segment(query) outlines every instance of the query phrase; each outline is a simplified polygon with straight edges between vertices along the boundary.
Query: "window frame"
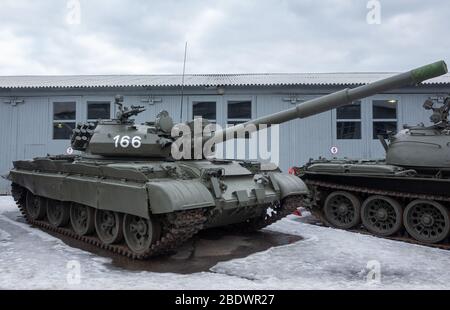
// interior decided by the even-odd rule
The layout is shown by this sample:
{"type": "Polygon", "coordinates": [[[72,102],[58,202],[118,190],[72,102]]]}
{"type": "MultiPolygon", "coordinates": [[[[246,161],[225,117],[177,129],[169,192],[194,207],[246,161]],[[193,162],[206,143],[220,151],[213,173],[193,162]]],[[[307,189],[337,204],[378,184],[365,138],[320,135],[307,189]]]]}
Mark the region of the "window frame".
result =
{"type": "Polygon", "coordinates": [[[53,100],[51,106],[52,106],[51,111],[51,139],[54,141],[65,141],[70,140],[71,136],[67,138],[62,139],[58,138],[55,138],[55,124],[74,124],[74,128],[72,129],[75,129],[77,122],[77,106],[78,104],[76,100],[53,100]],[[73,119],[68,119],[56,120],[55,117],[55,105],[58,104],[63,104],[65,103],[69,103],[74,104],[75,110],[75,118],[73,119]]]}
{"type": "Polygon", "coordinates": [[[253,106],[253,100],[251,99],[227,99],[226,102],[226,125],[229,127],[235,125],[244,123],[249,121],[252,120],[254,107],[253,106]],[[229,118],[229,108],[230,104],[234,104],[241,103],[244,102],[248,102],[250,105],[250,118],[229,118]]]}
{"type": "Polygon", "coordinates": [[[194,111],[194,107],[196,104],[203,103],[208,103],[212,105],[214,104],[215,114],[215,119],[205,119],[207,120],[211,123],[213,124],[217,124],[218,120],[218,102],[215,100],[208,100],[204,99],[206,100],[196,100],[192,101],[191,106],[191,110],[192,114],[190,118],[192,120],[199,115],[195,115],[194,111]]]}
{"type": "Polygon", "coordinates": [[[108,100],[87,100],[86,103],[86,118],[87,122],[95,123],[100,119],[93,119],[89,118],[89,105],[92,104],[109,104],[109,118],[101,120],[108,120],[112,119],[112,115],[113,111],[112,102],[108,100]]]}
{"type": "Polygon", "coordinates": [[[378,139],[377,135],[375,138],[375,123],[396,123],[396,130],[398,130],[399,118],[399,99],[389,98],[387,99],[373,99],[371,100],[372,114],[372,140],[378,140],[378,139]],[[396,118],[375,118],[374,113],[374,107],[375,107],[374,103],[377,101],[386,102],[392,101],[394,100],[396,101],[395,106],[395,110],[396,118]]]}
{"type": "MultiPolygon", "coordinates": [[[[362,125],[363,127],[362,120],[363,116],[362,115],[362,101],[360,100],[356,100],[350,104],[345,106],[355,105],[357,102],[359,106],[359,118],[339,118],[338,113],[338,109],[340,108],[336,108],[335,115],[337,116],[335,117],[336,121],[335,127],[336,133],[336,140],[340,140],[340,141],[344,140],[353,141],[357,140],[361,140],[363,139],[363,135],[362,131],[363,131],[362,125]],[[338,127],[338,123],[358,123],[359,125],[359,138],[341,138],[338,136],[339,132],[338,127]]],[[[344,105],[343,107],[339,107],[341,108],[345,107],[344,105]]]]}

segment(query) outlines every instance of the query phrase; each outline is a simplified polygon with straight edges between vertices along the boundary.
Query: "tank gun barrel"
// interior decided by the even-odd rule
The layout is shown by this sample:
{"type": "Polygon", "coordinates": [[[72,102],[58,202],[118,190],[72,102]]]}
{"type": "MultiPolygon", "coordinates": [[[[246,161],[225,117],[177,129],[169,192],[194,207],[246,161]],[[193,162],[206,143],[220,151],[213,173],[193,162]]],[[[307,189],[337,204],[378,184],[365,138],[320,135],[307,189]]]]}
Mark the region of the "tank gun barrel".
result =
{"type": "Polygon", "coordinates": [[[406,86],[414,86],[424,81],[447,73],[447,64],[443,61],[439,61],[434,63],[417,68],[407,72],[402,73],[368,84],[351,89],[347,88],[337,92],[300,103],[295,107],[290,109],[266,116],[216,132],[212,138],[218,142],[234,138],[240,132],[244,132],[245,128],[253,127],[258,130],[261,125],[267,125],[280,124],[298,118],[302,119],[311,116],[343,106],[350,104],[354,101],[386,91],[406,86]]]}

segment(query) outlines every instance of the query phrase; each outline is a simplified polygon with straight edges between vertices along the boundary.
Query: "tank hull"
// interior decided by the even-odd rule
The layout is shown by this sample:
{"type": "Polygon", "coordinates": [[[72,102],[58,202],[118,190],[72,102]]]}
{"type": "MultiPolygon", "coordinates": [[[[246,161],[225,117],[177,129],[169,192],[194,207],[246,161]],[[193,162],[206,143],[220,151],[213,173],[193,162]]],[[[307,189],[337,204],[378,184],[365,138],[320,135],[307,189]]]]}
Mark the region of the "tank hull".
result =
{"type": "Polygon", "coordinates": [[[370,161],[359,164],[352,163],[351,161],[343,161],[340,163],[335,163],[331,162],[319,164],[309,166],[304,172],[302,179],[308,182],[326,182],[341,185],[356,187],[364,187],[379,191],[393,191],[403,193],[418,195],[434,195],[439,192],[441,197],[450,197],[450,193],[448,189],[450,185],[450,178],[445,177],[441,178],[436,178],[432,176],[438,171],[422,171],[428,173],[418,174],[413,170],[391,165],[378,161],[370,161]]]}
{"type": "Polygon", "coordinates": [[[309,187],[311,194],[306,203],[308,209],[324,224],[338,228],[349,230],[364,231],[382,237],[397,238],[412,242],[448,248],[450,244],[449,236],[450,230],[450,194],[448,190],[450,183],[448,172],[442,171],[438,174],[431,170],[418,171],[398,166],[390,165],[382,161],[321,160],[317,160],[297,169],[296,173],[309,187]],[[352,213],[343,214],[351,208],[352,213]],[[353,217],[354,221],[349,220],[353,217]]]}
{"type": "MultiPolygon", "coordinates": [[[[158,227],[158,236],[168,231],[169,223],[173,218],[187,215],[188,218],[199,218],[198,222],[186,226],[188,233],[183,234],[181,239],[175,242],[177,246],[201,229],[231,225],[237,227],[259,229],[291,213],[308,191],[306,185],[296,177],[280,173],[278,170],[268,171],[259,170],[259,165],[237,161],[210,161],[206,160],[186,161],[136,161],[112,159],[46,157],[33,160],[16,162],[8,177],[13,184],[14,195],[22,212],[27,213],[27,200],[29,196],[44,201],[46,205],[57,205],[72,209],[76,206],[82,206],[95,213],[108,212],[122,217],[133,216],[158,227]],[[266,216],[269,208],[277,210],[276,216],[266,216]],[[297,200],[295,205],[285,203],[291,199],[297,200]]],[[[43,218],[33,218],[32,214],[25,214],[32,224],[48,229],[50,216],[43,218]]],[[[136,258],[145,258],[165,253],[160,250],[142,254],[127,250],[120,253],[136,258]]],[[[70,234],[70,224],[63,227],[53,227],[70,234]]],[[[89,235],[83,235],[84,238],[93,238],[94,232],[89,235]]]]}

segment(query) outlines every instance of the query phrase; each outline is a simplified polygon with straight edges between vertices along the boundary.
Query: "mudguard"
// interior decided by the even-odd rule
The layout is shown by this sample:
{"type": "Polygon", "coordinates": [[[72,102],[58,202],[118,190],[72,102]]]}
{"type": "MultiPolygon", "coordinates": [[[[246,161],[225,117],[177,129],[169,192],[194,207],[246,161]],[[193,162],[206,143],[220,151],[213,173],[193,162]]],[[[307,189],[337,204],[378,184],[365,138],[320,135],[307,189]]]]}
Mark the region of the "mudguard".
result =
{"type": "Polygon", "coordinates": [[[190,180],[169,180],[167,181],[156,181],[148,182],[147,186],[151,212],[154,214],[169,213],[182,210],[185,210],[215,206],[215,202],[213,197],[209,190],[200,181],[190,180]]]}
{"type": "Polygon", "coordinates": [[[301,179],[296,176],[288,174],[280,173],[273,173],[270,177],[275,190],[280,190],[281,196],[281,200],[289,196],[296,195],[304,195],[308,194],[308,189],[305,183],[301,179]]]}
{"type": "Polygon", "coordinates": [[[105,179],[88,176],[57,174],[41,173],[22,170],[22,171],[12,170],[9,176],[9,180],[17,184],[22,186],[36,195],[56,200],[74,202],[89,206],[98,209],[120,212],[126,212],[130,214],[149,219],[148,200],[147,191],[145,183],[132,182],[110,179],[105,179]]]}

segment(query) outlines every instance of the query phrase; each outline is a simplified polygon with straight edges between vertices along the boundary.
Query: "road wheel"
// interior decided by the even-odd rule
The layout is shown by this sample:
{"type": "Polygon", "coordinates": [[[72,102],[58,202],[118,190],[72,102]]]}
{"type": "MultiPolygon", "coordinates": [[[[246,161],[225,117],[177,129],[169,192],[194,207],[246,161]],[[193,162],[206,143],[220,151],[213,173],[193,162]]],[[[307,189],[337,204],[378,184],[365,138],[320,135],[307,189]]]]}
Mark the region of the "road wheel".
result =
{"type": "Polygon", "coordinates": [[[73,230],[79,235],[84,236],[92,234],[95,230],[95,212],[93,208],[83,205],[75,203],[72,203],[70,210],[70,219],[73,230]]]}
{"type": "Polygon", "coordinates": [[[360,212],[361,204],[359,198],[352,194],[348,192],[342,191],[336,191],[329,194],[325,201],[324,206],[324,212],[326,220],[330,223],[333,227],[341,229],[350,229],[360,224],[360,212]]]}
{"type": "Polygon", "coordinates": [[[70,209],[65,203],[58,201],[52,200],[48,200],[47,207],[47,215],[48,221],[52,226],[57,227],[62,227],[66,226],[69,222],[70,218],[70,209]]]}
{"type": "Polygon", "coordinates": [[[377,195],[371,196],[365,200],[361,208],[361,216],[363,224],[368,231],[376,235],[385,237],[393,235],[399,231],[403,224],[403,217],[402,206],[395,200],[389,197],[377,195]]]}
{"type": "Polygon", "coordinates": [[[139,255],[144,254],[150,247],[158,238],[159,234],[159,225],[151,219],[147,219],[132,215],[126,214],[123,220],[123,230],[124,236],[126,243],[130,250],[139,255]]]}
{"type": "Polygon", "coordinates": [[[95,226],[97,234],[99,238],[103,243],[108,245],[120,242],[123,238],[123,222],[122,215],[116,212],[97,209],[95,213],[95,226]]]}
{"type": "Polygon", "coordinates": [[[421,242],[428,243],[437,243],[445,239],[449,235],[450,227],[449,212],[443,205],[435,201],[425,200],[413,200],[406,208],[404,212],[403,220],[407,231],[412,237],[421,242]]]}
{"type": "Polygon", "coordinates": [[[26,208],[27,216],[32,220],[41,220],[45,217],[46,213],[46,209],[47,201],[46,199],[35,195],[29,191],[28,190],[26,197],[26,208]]]}

